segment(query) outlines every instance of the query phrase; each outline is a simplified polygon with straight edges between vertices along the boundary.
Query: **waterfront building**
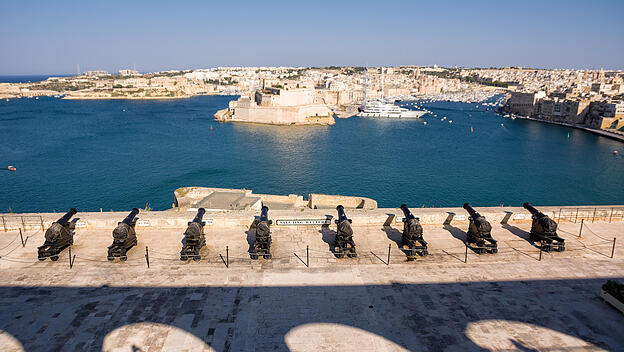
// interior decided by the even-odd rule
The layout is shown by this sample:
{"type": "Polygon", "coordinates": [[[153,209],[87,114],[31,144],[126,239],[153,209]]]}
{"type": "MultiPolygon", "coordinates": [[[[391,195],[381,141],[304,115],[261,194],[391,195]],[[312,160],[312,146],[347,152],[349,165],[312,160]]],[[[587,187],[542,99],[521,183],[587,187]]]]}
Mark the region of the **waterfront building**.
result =
{"type": "Polygon", "coordinates": [[[537,92],[512,92],[509,100],[507,104],[508,112],[524,116],[532,116],[535,112],[535,105],[538,100],[546,96],[545,91],[541,91],[537,92]]]}

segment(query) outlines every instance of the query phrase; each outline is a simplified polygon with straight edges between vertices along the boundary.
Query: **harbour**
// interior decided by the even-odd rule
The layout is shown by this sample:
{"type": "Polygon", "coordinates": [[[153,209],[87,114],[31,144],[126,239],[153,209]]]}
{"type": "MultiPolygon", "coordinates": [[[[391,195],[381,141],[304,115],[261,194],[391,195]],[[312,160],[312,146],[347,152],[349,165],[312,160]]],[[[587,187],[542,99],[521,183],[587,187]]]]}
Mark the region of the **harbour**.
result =
{"type": "Polygon", "coordinates": [[[90,211],[128,209],[148,205],[156,210],[169,209],[173,200],[169,190],[191,185],[230,188],[249,188],[257,192],[283,195],[317,193],[365,196],[377,200],[380,207],[396,206],[402,202],[428,207],[461,205],[469,194],[473,203],[485,206],[522,203],[527,197],[541,204],[619,204],[622,199],[624,160],[611,152],[621,149],[621,143],[574,129],[518,119],[510,120],[467,103],[430,102],[422,105],[439,117],[427,115],[415,120],[390,121],[386,119],[337,119],[334,126],[274,126],[216,123],[211,116],[233,97],[206,96],[173,101],[78,101],[49,98],[0,101],[1,164],[16,166],[17,171],[0,173],[4,191],[0,196],[2,212],[52,211],[74,206],[90,211]]]}

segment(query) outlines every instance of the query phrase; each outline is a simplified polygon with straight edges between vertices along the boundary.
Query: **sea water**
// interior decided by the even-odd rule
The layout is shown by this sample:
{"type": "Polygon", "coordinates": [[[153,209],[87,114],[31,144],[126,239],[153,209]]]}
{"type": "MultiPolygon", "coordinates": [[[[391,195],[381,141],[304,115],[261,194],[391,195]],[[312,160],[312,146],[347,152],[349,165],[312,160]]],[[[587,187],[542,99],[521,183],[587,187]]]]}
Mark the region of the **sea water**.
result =
{"type": "Polygon", "coordinates": [[[537,205],[601,205],[624,204],[624,148],[622,143],[579,130],[532,121],[507,119],[476,104],[443,102],[425,103],[425,107],[439,116],[427,115],[417,120],[397,120],[356,118],[336,119],[335,126],[280,126],[215,122],[212,114],[228,105],[233,96],[200,96],[187,99],[171,100],[66,100],[47,97],[0,100],[0,167],[15,166],[17,171],[0,171],[0,212],[65,211],[72,206],[82,211],[121,210],[148,206],[157,210],[171,208],[173,192],[177,187],[196,186],[250,189],[257,193],[305,195],[319,193],[364,196],[377,200],[380,207],[397,207],[404,202],[413,207],[461,206],[466,201],[476,206],[521,205],[525,200],[537,205]]]}

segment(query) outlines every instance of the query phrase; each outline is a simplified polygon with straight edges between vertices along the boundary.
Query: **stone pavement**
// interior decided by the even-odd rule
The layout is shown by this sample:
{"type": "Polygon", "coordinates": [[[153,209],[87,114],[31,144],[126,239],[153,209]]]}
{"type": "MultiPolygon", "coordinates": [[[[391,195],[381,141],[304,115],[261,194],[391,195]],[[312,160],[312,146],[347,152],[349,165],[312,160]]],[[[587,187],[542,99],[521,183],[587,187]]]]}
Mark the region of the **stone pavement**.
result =
{"type": "Polygon", "coordinates": [[[77,229],[71,255],[77,256],[71,269],[67,249],[57,262],[36,260],[36,249],[43,241],[42,230],[28,230],[26,247],[22,247],[17,231],[0,232],[0,351],[163,351],[331,351],[335,350],[386,351],[549,351],[624,350],[624,316],[598,298],[600,287],[608,278],[624,278],[624,243],[617,241],[614,256],[611,260],[612,238],[623,241],[624,224],[600,222],[585,225],[582,237],[578,238],[579,224],[562,222],[559,234],[567,240],[565,253],[544,253],[527,241],[529,224],[504,226],[493,224],[493,235],[499,242],[499,254],[479,255],[466,251],[463,242],[465,226],[424,226],[430,255],[408,262],[398,246],[400,227],[354,227],[358,258],[335,259],[329,249],[336,227],[272,227],[274,259],[253,261],[247,253],[254,236],[247,228],[207,228],[207,244],[200,262],[178,261],[183,230],[137,230],[140,244],[130,251],[128,262],[107,262],[105,249],[112,241],[111,231],[77,229]],[[150,268],[145,265],[145,246],[149,246],[150,268]],[[306,264],[306,245],[310,250],[309,268],[306,264]],[[224,264],[227,245],[229,268],[224,264]],[[390,264],[386,265],[390,244],[390,264]]]}

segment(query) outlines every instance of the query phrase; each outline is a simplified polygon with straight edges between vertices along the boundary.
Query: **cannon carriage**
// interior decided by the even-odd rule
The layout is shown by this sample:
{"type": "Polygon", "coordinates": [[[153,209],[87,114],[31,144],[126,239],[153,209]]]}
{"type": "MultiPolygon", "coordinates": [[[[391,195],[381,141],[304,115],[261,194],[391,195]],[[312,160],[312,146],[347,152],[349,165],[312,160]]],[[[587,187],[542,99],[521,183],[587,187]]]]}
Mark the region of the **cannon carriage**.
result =
{"type": "Polygon", "coordinates": [[[66,248],[73,244],[73,231],[75,228],[75,224],[70,221],[71,217],[77,213],[76,208],[71,208],[68,212],[50,226],[45,233],[45,241],[43,245],[38,247],[38,259],[42,261],[49,257],[53,261],[59,260],[59,254],[66,248]]]}
{"type": "Polygon", "coordinates": [[[532,214],[532,224],[530,232],[530,240],[539,243],[542,250],[547,252],[554,251],[561,252],[565,250],[565,240],[557,235],[557,223],[549,217],[532,206],[527,201],[522,206],[532,214]]]}
{"type": "Polygon", "coordinates": [[[469,219],[469,226],[466,238],[466,245],[472,248],[477,254],[490,253],[492,254],[497,253],[497,242],[491,235],[491,226],[484,216],[481,215],[473,209],[469,203],[465,203],[463,207],[470,214],[469,219]]]}
{"type": "Polygon", "coordinates": [[[347,218],[343,205],[338,205],[337,207],[338,215],[338,219],[334,221],[337,225],[337,230],[333,246],[334,250],[334,255],[338,258],[342,258],[346,255],[351,258],[357,257],[355,245],[353,238],[353,231],[351,226],[352,220],[347,218]]]}
{"type": "Polygon", "coordinates": [[[127,252],[137,244],[137,238],[135,228],[137,220],[136,216],[140,213],[138,208],[133,208],[132,210],[124,220],[118,223],[117,227],[113,231],[113,243],[108,248],[107,260],[111,261],[117,258],[123,261],[127,261],[127,252]]]}
{"type": "Polygon", "coordinates": [[[269,210],[267,206],[263,206],[261,210],[261,214],[259,218],[254,220],[253,226],[255,229],[255,240],[250,255],[251,259],[256,260],[261,256],[265,259],[271,259],[272,255],[270,251],[272,241],[270,227],[273,221],[268,219],[268,210],[269,210]]]}
{"type": "Polygon", "coordinates": [[[202,220],[205,213],[205,208],[199,208],[195,217],[191,222],[188,222],[188,226],[184,234],[184,237],[182,241],[183,246],[180,252],[180,260],[184,261],[191,259],[198,261],[201,259],[200,251],[202,247],[206,245],[204,230],[205,222],[202,220]]]}
{"type": "Polygon", "coordinates": [[[400,207],[404,214],[403,223],[404,224],[402,236],[402,248],[405,252],[407,254],[408,260],[412,260],[418,255],[428,255],[427,243],[423,237],[423,229],[420,223],[420,219],[414,216],[409,209],[406,204],[402,204],[400,207]]]}

